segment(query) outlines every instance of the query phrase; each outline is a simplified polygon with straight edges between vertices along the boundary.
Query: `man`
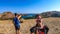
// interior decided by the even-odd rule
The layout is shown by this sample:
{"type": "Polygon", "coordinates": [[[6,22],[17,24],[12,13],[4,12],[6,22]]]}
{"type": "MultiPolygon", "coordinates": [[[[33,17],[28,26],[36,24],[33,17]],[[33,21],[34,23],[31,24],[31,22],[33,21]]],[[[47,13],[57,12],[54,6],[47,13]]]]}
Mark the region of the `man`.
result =
{"type": "Polygon", "coordinates": [[[16,34],[20,34],[20,20],[19,20],[21,17],[21,15],[18,15],[16,12],[15,15],[14,19],[13,19],[16,32],[16,34]]]}
{"type": "Polygon", "coordinates": [[[36,26],[32,27],[30,30],[31,34],[47,34],[49,29],[48,27],[43,25],[42,20],[40,15],[37,15],[36,18],[36,26]]]}

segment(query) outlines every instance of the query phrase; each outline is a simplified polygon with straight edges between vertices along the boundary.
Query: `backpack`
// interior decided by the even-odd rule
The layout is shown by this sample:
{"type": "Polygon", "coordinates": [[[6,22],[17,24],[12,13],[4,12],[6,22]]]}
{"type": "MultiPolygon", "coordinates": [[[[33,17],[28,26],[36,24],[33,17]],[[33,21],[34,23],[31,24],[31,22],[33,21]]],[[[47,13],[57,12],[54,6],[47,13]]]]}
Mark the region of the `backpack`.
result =
{"type": "Polygon", "coordinates": [[[47,34],[49,29],[47,26],[45,26],[41,29],[40,27],[34,27],[36,26],[32,27],[31,30],[30,28],[31,32],[35,32],[33,33],[36,34],[37,29],[38,31],[38,33],[41,34],[47,34]]]}

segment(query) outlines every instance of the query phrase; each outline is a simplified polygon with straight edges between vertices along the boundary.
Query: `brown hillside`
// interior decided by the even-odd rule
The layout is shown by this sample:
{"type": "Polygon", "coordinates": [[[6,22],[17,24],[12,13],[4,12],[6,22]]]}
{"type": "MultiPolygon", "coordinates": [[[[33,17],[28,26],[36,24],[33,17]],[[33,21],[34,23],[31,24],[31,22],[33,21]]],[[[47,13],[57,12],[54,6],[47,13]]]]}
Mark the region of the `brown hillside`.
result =
{"type": "Polygon", "coordinates": [[[14,17],[14,14],[10,12],[5,12],[1,15],[1,19],[10,19],[14,17]]]}

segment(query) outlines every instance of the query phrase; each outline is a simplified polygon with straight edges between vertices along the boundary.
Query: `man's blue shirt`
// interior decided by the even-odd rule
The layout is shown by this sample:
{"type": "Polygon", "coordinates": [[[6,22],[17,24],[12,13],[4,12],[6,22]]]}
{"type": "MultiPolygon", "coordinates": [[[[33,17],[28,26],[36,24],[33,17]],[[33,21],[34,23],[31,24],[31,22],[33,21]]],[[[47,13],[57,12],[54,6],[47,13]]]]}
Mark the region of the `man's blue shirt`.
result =
{"type": "Polygon", "coordinates": [[[14,19],[14,22],[15,26],[20,26],[20,22],[16,16],[14,19]]]}

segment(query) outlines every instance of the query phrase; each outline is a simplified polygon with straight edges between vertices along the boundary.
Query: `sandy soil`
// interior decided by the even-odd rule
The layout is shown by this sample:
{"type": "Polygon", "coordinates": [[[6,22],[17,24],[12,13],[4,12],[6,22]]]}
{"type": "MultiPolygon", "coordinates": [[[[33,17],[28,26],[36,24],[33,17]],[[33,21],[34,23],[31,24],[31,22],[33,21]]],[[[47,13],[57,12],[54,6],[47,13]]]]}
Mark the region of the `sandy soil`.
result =
{"type": "MultiPolygon", "coordinates": [[[[44,18],[43,21],[43,23],[47,25],[49,27],[49,31],[48,34],[60,34],[60,18],[44,18]]],[[[15,34],[15,29],[13,23],[13,21],[11,20],[0,20],[0,34],[15,34]]],[[[21,29],[20,27],[21,33],[22,34],[30,34],[30,28],[34,26],[36,24],[35,19],[27,19],[29,20],[24,20],[22,24],[21,22],[21,29]]]]}

